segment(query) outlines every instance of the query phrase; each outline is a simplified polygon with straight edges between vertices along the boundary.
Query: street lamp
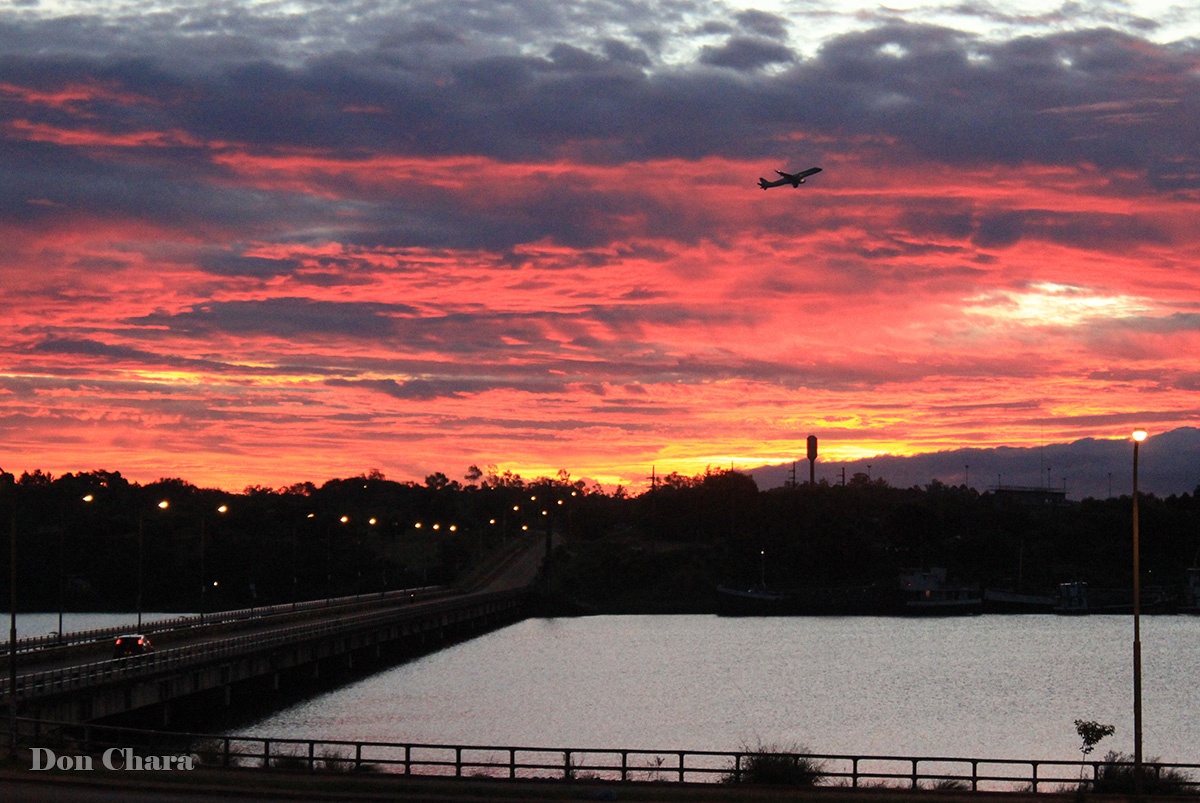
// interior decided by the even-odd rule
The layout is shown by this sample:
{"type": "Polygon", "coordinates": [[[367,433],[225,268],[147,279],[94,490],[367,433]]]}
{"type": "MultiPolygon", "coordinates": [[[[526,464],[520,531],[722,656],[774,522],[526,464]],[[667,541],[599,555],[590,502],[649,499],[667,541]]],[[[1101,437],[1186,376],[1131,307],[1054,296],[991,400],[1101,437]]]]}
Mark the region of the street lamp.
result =
{"type": "MultiPolygon", "coordinates": [[[[205,534],[206,518],[202,513],[200,517],[199,529],[200,541],[200,615],[207,613],[206,592],[207,585],[206,574],[206,539],[205,534]]],[[[228,512],[228,505],[222,504],[216,508],[216,512],[220,514],[224,514],[228,512]]]]}
{"type": "Polygon", "coordinates": [[[1133,673],[1134,691],[1133,706],[1134,728],[1134,782],[1135,794],[1141,794],[1143,773],[1142,732],[1142,688],[1141,665],[1140,614],[1140,571],[1138,466],[1139,444],[1147,438],[1147,432],[1140,428],[1131,433],[1134,442],[1133,461],[1132,525],[1133,557],[1133,626],[1134,630],[1133,651],[1133,673]]]}
{"type": "MultiPolygon", "coordinates": [[[[140,632],[142,626],[144,575],[144,513],[139,510],[138,523],[138,578],[137,601],[137,627],[140,632]]],[[[169,501],[163,500],[157,503],[158,508],[164,510],[169,507],[169,501]]]]}

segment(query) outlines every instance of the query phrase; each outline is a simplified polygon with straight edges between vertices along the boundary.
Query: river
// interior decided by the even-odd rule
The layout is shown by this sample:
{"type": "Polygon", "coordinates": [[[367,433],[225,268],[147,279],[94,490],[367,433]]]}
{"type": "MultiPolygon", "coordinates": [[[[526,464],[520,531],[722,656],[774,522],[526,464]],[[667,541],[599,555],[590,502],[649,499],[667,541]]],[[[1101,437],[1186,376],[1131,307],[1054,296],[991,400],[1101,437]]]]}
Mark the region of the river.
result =
{"type": "MultiPolygon", "coordinates": [[[[873,617],[732,618],[697,616],[608,616],[527,620],[388,670],[304,702],[237,731],[242,735],[402,742],[597,748],[728,750],[763,745],[825,753],[1071,760],[1080,758],[1076,718],[1115,725],[1116,733],[1098,746],[1096,758],[1112,749],[1132,753],[1132,626],[1130,617],[986,616],[936,619],[873,617]]],[[[1166,761],[1200,763],[1200,617],[1146,616],[1142,618],[1145,756],[1166,761]]]]}

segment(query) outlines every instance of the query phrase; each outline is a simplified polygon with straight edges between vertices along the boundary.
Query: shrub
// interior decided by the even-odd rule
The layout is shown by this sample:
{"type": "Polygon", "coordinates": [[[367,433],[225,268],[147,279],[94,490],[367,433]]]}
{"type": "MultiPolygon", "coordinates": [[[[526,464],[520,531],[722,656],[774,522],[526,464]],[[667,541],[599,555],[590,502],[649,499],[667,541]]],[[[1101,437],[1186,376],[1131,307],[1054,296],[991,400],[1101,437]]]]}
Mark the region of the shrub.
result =
{"type": "MultiPolygon", "coordinates": [[[[1135,776],[1133,758],[1126,754],[1110,751],[1098,767],[1095,779],[1091,787],[1093,791],[1100,793],[1133,794],[1135,790],[1135,776]]],[[[1200,794],[1200,790],[1186,772],[1177,769],[1143,766],[1142,789],[1143,794],[1157,795],[1200,794]]],[[[1158,762],[1157,758],[1146,759],[1145,764],[1154,764],[1158,762]]]]}
{"type": "Polygon", "coordinates": [[[340,749],[332,748],[324,748],[314,761],[315,765],[318,770],[326,772],[353,772],[357,770],[354,759],[340,749]]]}
{"type": "Polygon", "coordinates": [[[282,753],[271,756],[270,760],[272,768],[290,770],[308,770],[310,766],[306,755],[302,755],[295,753],[282,753]]]}
{"type": "Polygon", "coordinates": [[[723,783],[734,783],[764,785],[815,786],[821,782],[824,772],[824,764],[818,760],[806,755],[807,749],[794,744],[786,749],[760,744],[755,748],[746,750],[739,773],[736,764],[721,779],[723,783]]]}

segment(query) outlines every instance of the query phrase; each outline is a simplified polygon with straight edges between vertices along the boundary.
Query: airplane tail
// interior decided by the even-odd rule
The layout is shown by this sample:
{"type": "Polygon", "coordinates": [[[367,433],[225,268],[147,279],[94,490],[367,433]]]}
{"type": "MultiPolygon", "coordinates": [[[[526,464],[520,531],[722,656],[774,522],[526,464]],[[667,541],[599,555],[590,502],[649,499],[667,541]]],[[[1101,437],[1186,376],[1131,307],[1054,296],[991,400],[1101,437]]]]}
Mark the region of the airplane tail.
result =
{"type": "Polygon", "coordinates": [[[759,182],[759,186],[764,190],[768,189],[770,186],[768,182],[765,178],[760,177],[759,182]]]}

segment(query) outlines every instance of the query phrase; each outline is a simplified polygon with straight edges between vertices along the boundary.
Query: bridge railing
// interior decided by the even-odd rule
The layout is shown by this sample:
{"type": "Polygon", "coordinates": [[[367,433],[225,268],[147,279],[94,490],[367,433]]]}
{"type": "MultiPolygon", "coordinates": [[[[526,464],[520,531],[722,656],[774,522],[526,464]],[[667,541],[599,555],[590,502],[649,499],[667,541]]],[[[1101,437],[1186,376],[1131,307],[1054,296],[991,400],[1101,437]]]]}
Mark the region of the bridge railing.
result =
{"type": "MultiPolygon", "coordinates": [[[[477,604],[521,598],[525,592],[513,591],[429,602],[421,606],[369,611],[341,616],[332,621],[283,626],[269,631],[227,637],[204,643],[163,650],[134,657],[80,664],[67,667],[18,675],[16,685],[17,698],[55,693],[132,677],[158,674],[221,658],[226,658],[328,636],[361,628],[401,622],[408,617],[423,617],[456,610],[466,602],[477,604]]],[[[12,692],[9,678],[0,679],[0,700],[6,700],[12,692]]]]}
{"type": "MultiPolygon", "coordinates": [[[[449,592],[444,586],[423,586],[389,591],[255,607],[143,621],[140,632],[150,635],[172,631],[268,617],[356,604],[367,600],[419,598],[423,599],[449,592]]],[[[137,629],[133,624],[90,629],[59,634],[53,633],[17,639],[17,653],[25,653],[43,649],[108,640],[137,629]]],[[[0,658],[4,658],[11,650],[9,640],[0,641],[0,658]]]]}
{"type": "MultiPolygon", "coordinates": [[[[495,746],[329,740],[157,732],[101,725],[69,725],[22,719],[20,726],[23,745],[100,756],[107,750],[130,748],[135,754],[163,755],[165,751],[192,756],[197,766],[314,772],[363,772],[411,775],[521,779],[536,778],[625,782],[751,782],[754,763],[763,754],[749,751],[661,750],[495,746]]],[[[1071,791],[1090,785],[1109,772],[1130,772],[1129,762],[992,759],[954,757],[787,753],[769,755],[817,768],[817,782],[820,786],[1039,792],[1071,791]]],[[[1145,763],[1146,779],[1171,782],[1174,792],[1200,792],[1200,782],[1194,778],[1200,764],[1145,763]]]]}

